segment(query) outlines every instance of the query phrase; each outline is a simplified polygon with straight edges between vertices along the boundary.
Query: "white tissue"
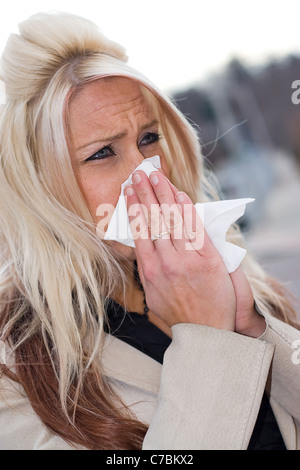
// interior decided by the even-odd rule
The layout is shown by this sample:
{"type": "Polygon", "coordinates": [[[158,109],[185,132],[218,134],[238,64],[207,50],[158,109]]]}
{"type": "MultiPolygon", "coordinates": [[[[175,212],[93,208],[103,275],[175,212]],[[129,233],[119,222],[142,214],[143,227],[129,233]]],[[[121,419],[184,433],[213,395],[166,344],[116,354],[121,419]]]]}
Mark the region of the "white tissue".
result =
{"type": "MultiPolygon", "coordinates": [[[[255,200],[252,198],[245,198],[241,199],[226,200],[195,204],[195,207],[200,217],[208,235],[216,248],[222,257],[229,274],[236,270],[242,261],[246,254],[246,250],[226,241],[225,236],[230,226],[244,214],[246,205],[255,200]]],[[[135,247],[135,245],[130,226],[127,211],[126,200],[124,194],[125,187],[132,182],[132,173],[129,178],[121,185],[121,193],[116,207],[111,219],[104,237],[105,240],[114,240],[131,247],[135,247]]],[[[143,170],[149,176],[151,172],[156,171],[161,167],[160,162],[160,157],[157,155],[153,157],[145,159],[135,170],[143,170]]]]}
{"type": "MultiPolygon", "coordinates": [[[[132,183],[132,173],[127,180],[121,185],[121,193],[116,207],[111,219],[104,237],[105,240],[115,240],[119,242],[128,246],[135,247],[135,244],[133,238],[132,233],[129,222],[127,210],[126,199],[124,195],[124,190],[127,185],[132,183]]],[[[160,158],[157,154],[156,156],[145,159],[134,171],[139,170],[143,170],[148,177],[152,172],[161,168],[160,158]]]]}
{"type": "Polygon", "coordinates": [[[226,267],[229,273],[235,271],[241,263],[246,254],[246,250],[238,246],[226,241],[225,236],[230,226],[244,214],[246,205],[247,204],[255,200],[252,198],[241,198],[243,199],[225,200],[203,203],[196,203],[195,206],[207,233],[216,248],[222,257],[226,267]]]}

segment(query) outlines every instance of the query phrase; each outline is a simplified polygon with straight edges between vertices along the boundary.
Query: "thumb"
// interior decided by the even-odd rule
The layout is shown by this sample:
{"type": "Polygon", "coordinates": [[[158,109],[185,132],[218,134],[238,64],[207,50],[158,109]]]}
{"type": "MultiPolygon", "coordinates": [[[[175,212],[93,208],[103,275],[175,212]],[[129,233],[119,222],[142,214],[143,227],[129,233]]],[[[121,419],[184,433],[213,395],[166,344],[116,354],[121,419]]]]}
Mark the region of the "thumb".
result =
{"type": "Polygon", "coordinates": [[[240,266],[234,272],[230,273],[230,277],[234,287],[236,297],[237,305],[237,311],[240,310],[248,309],[253,307],[254,303],[253,293],[249,282],[244,272],[240,266]]]}

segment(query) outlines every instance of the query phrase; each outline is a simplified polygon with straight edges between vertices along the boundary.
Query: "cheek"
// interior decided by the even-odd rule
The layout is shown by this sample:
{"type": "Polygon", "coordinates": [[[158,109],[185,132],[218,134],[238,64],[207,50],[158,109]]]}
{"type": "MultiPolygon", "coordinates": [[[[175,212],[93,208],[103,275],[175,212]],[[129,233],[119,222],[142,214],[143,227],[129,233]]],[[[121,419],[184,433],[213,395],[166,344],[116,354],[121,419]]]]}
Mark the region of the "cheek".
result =
{"type": "MultiPolygon", "coordinates": [[[[114,184],[108,184],[104,181],[100,183],[97,178],[90,178],[87,180],[82,180],[84,195],[94,222],[97,227],[98,236],[102,239],[119,197],[121,183],[117,182],[114,184]]],[[[106,241],[106,243],[119,253],[123,257],[128,260],[136,260],[135,250],[132,248],[115,241],[106,241]]]]}
{"type": "MultiPolygon", "coordinates": [[[[116,169],[118,168],[110,169],[109,171],[103,168],[99,169],[96,166],[85,169],[79,175],[80,185],[91,215],[96,225],[99,221],[99,217],[96,213],[100,205],[110,205],[113,211],[117,203],[120,193],[121,184],[125,181],[133,170],[133,166],[131,164],[128,168],[116,169]]],[[[159,154],[161,158],[161,165],[163,173],[169,178],[169,172],[163,152],[161,150],[159,154]]]]}
{"type": "Polygon", "coordinates": [[[162,158],[161,163],[161,168],[164,174],[168,179],[169,177],[169,172],[167,164],[165,158],[162,158]]]}
{"type": "Polygon", "coordinates": [[[169,172],[166,160],[164,153],[161,148],[159,153],[161,162],[161,169],[164,174],[168,179],[169,177],[169,172]]]}
{"type": "Polygon", "coordinates": [[[82,190],[90,212],[94,222],[98,222],[97,209],[103,204],[108,204],[115,207],[119,196],[121,182],[106,178],[101,175],[99,176],[97,170],[94,173],[83,175],[81,179],[82,190]]]}

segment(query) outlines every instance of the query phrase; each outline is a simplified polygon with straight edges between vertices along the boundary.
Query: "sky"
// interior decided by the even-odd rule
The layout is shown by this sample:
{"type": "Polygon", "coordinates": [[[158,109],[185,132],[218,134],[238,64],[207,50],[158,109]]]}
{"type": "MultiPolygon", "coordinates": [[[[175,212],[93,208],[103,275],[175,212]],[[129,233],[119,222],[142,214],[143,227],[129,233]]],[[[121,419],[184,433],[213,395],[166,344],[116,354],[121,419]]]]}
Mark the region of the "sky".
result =
{"type": "Polygon", "coordinates": [[[0,23],[0,55],[4,47],[10,32],[17,32],[17,25],[31,15],[40,11],[58,10],[72,13],[92,19],[108,37],[120,43],[126,48],[130,65],[138,69],[163,90],[171,92],[208,79],[232,58],[237,57],[250,64],[261,64],[266,60],[279,58],[288,53],[300,53],[300,39],[299,28],[300,6],[299,0],[254,0],[250,1],[240,0],[83,0],[9,0],[5,2],[2,0],[0,23]]]}

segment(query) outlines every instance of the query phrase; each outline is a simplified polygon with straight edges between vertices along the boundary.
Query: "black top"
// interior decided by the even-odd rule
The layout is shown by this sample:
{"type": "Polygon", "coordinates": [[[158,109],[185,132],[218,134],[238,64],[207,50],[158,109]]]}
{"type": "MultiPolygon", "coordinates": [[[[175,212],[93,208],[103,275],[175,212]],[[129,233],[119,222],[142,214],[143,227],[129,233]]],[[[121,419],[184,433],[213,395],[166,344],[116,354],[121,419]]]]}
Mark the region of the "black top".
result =
{"type": "MultiPolygon", "coordinates": [[[[109,326],[109,330],[106,324],[105,330],[115,336],[149,356],[162,364],[165,351],[171,343],[171,339],[157,327],[149,321],[147,314],[142,315],[134,312],[127,312],[118,304],[111,299],[107,306],[107,315],[109,326]]],[[[264,393],[256,423],[248,448],[248,450],[286,450],[279,428],[269,402],[267,395],[264,393]]]]}

